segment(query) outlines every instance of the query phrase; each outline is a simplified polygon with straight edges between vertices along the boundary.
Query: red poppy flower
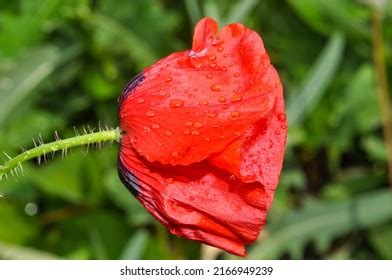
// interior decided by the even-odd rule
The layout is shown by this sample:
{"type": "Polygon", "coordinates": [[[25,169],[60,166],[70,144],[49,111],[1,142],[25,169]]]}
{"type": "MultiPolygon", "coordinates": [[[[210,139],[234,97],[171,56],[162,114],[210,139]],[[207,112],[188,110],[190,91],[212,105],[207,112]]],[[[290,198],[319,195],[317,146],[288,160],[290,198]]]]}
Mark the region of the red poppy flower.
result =
{"type": "Polygon", "coordinates": [[[256,240],[265,222],[281,170],[286,139],[286,121],[282,88],[277,72],[271,64],[260,37],[257,33],[238,23],[227,25],[218,33],[218,25],[212,18],[204,18],[196,25],[192,49],[187,51],[174,53],[147,68],[130,82],[119,99],[120,107],[119,116],[122,133],[119,160],[119,174],[122,181],[151,214],[174,234],[221,248],[231,253],[242,256],[246,254],[244,246],[256,240]]]}

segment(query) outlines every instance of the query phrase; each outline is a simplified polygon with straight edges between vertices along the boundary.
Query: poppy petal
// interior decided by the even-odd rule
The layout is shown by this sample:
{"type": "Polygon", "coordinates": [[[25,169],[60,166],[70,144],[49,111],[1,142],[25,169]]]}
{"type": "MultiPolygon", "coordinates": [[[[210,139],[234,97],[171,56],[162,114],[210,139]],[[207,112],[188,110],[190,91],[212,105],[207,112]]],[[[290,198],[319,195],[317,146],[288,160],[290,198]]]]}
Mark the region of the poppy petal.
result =
{"type": "MultiPolygon", "coordinates": [[[[270,115],[265,119],[258,122],[253,126],[247,130],[243,136],[232,143],[219,153],[210,157],[210,162],[216,166],[231,173],[244,182],[258,181],[269,189],[274,190],[278,182],[279,176],[283,161],[284,147],[286,142],[287,124],[284,108],[282,88],[278,82],[274,93],[276,96],[276,101],[270,115]]],[[[278,81],[278,77],[276,71],[271,67],[268,72],[267,76],[272,80],[278,81]]]]}
{"type": "Polygon", "coordinates": [[[190,51],[173,54],[161,60],[144,71],[142,76],[145,77],[132,94],[122,102],[120,112],[121,128],[126,132],[137,152],[152,162],[157,161],[164,164],[185,165],[204,160],[211,155],[220,151],[237,138],[256,122],[267,118],[275,102],[274,88],[275,82],[265,78],[264,68],[271,67],[260,37],[254,32],[239,24],[233,24],[223,28],[219,36],[216,35],[217,25],[212,19],[205,19],[197,26],[194,41],[194,48],[190,51]],[[198,53],[200,46],[206,47],[198,53]]]}
{"type": "Polygon", "coordinates": [[[267,206],[271,200],[261,184],[257,183],[245,184],[232,178],[220,170],[206,163],[198,163],[187,166],[177,167],[153,164],[137,154],[127,137],[121,141],[121,150],[119,158],[120,172],[120,177],[133,177],[132,181],[123,181],[152,215],[170,230],[174,234],[221,248],[231,253],[242,256],[246,254],[244,245],[254,242],[257,238],[262,227],[265,223],[267,206]],[[134,192],[136,182],[138,193],[134,192]]]}

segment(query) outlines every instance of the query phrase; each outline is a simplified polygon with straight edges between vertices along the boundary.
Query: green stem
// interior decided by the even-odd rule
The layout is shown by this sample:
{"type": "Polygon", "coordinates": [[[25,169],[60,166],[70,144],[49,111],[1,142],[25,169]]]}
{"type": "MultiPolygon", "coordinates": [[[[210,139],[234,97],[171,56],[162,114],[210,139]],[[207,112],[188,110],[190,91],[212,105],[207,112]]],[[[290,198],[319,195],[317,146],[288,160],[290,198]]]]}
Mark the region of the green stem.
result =
{"type": "Polygon", "coordinates": [[[93,133],[87,133],[83,135],[79,135],[74,137],[56,141],[49,143],[40,145],[24,152],[12,158],[9,157],[9,160],[2,165],[0,165],[0,180],[10,172],[14,175],[13,170],[17,172],[17,168],[21,169],[21,163],[28,160],[35,158],[39,158],[49,153],[53,153],[60,150],[65,151],[70,148],[92,144],[110,141],[115,141],[119,142],[120,136],[120,132],[119,128],[115,128],[117,129],[105,130],[93,133]]]}
{"type": "Polygon", "coordinates": [[[391,103],[388,91],[388,82],[386,68],[384,48],[382,15],[382,7],[374,5],[373,11],[372,32],[373,53],[377,83],[377,90],[382,123],[384,137],[387,151],[388,168],[389,184],[392,191],[392,125],[391,118],[392,114],[391,109],[391,103]]]}

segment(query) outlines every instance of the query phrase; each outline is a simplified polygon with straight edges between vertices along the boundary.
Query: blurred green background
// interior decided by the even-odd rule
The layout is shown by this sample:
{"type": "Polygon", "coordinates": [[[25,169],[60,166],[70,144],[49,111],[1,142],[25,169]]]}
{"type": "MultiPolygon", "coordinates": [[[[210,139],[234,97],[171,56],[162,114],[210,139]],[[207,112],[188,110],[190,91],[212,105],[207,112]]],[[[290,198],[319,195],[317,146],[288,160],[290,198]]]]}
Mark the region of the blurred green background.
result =
{"type": "MultiPolygon", "coordinates": [[[[123,87],[132,77],[154,61],[173,52],[190,48],[194,23],[205,15],[213,16],[221,25],[238,21],[259,32],[284,84],[289,125],[288,141],[284,169],[267,225],[258,241],[249,247],[249,259],[392,259],[392,189],[388,188],[388,167],[377,96],[377,81],[373,58],[372,31],[372,7],[364,1],[348,0],[179,1],[151,0],[119,1],[95,0],[0,0],[0,150],[16,156],[21,147],[30,148],[40,133],[45,141],[52,141],[55,129],[62,137],[74,135],[73,126],[97,126],[99,120],[111,127],[117,127],[117,99],[123,87]]],[[[24,164],[25,176],[0,182],[0,238],[0,258],[9,259],[42,258],[93,259],[233,259],[233,256],[169,234],[167,230],[152,218],[124,187],[117,176],[116,165],[118,146],[114,145],[98,151],[73,150],[64,161],[59,155],[39,167],[35,161],[24,164]]],[[[392,4],[385,1],[383,27],[386,66],[392,79],[392,4]]]]}

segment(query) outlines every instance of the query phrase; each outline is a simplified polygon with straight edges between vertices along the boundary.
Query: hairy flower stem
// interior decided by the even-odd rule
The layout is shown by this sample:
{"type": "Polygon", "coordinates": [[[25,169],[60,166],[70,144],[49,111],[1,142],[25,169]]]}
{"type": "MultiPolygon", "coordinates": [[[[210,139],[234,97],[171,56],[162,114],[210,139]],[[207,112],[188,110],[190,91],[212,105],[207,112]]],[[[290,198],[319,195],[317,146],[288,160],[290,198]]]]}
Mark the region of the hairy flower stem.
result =
{"type": "Polygon", "coordinates": [[[382,9],[380,6],[374,5],[373,11],[372,32],[373,54],[374,61],[377,81],[377,89],[379,104],[381,115],[382,121],[383,131],[387,152],[388,166],[389,184],[392,190],[392,133],[391,110],[391,104],[388,92],[388,85],[385,61],[384,48],[383,36],[382,31],[382,9]]]}
{"type": "Polygon", "coordinates": [[[46,155],[46,154],[53,153],[57,151],[66,151],[71,148],[81,146],[110,141],[115,141],[119,142],[120,137],[120,133],[119,128],[115,128],[117,129],[104,130],[97,132],[93,132],[82,135],[78,135],[74,137],[55,141],[50,143],[42,144],[29,150],[27,150],[20,154],[12,158],[6,154],[9,160],[2,165],[0,165],[0,180],[9,173],[13,175],[22,169],[21,164],[25,161],[35,158],[39,158],[46,155]]]}

